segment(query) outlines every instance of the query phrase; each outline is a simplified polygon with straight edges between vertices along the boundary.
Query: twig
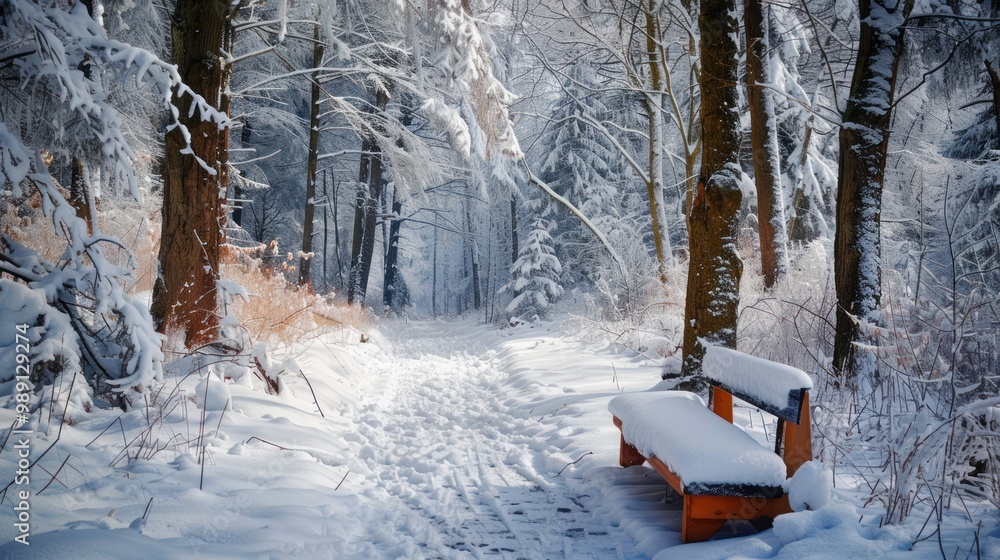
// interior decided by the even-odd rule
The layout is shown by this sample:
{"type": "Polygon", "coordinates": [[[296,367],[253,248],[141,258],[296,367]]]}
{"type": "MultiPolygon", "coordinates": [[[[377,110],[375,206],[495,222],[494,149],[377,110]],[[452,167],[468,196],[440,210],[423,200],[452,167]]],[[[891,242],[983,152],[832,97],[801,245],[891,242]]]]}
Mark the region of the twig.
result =
{"type": "MultiPolygon", "coordinates": [[[[32,468],[35,465],[50,451],[53,449],[56,444],[60,441],[62,429],[65,424],[65,421],[61,421],[57,435],[54,441],[29,465],[28,469],[32,468]]],[[[64,408],[63,417],[64,420],[71,399],[67,396],[67,401],[64,408]]],[[[72,389],[78,376],[74,375],[71,382],[69,393],[69,395],[72,395],[72,389]]],[[[0,492],[4,492],[14,484],[15,480],[13,478],[0,492]]]]}
{"type": "Polygon", "coordinates": [[[314,399],[314,402],[321,416],[325,418],[325,414],[323,412],[318,402],[318,399],[312,387],[311,383],[305,375],[303,371],[300,368],[299,373],[306,382],[314,399]]]}
{"type": "Polygon", "coordinates": [[[280,449],[285,450],[294,451],[294,449],[284,447],[263,439],[256,436],[252,436],[245,442],[245,444],[249,443],[253,440],[257,440],[280,449]]]}
{"type": "MultiPolygon", "coordinates": [[[[50,473],[52,478],[50,480],[42,489],[37,492],[37,495],[39,495],[43,492],[50,486],[52,482],[58,479],[56,478],[66,464],[71,455],[67,455],[67,456],[59,467],[54,474],[50,473]]],[[[65,487],[63,488],[69,488],[61,481],[58,482],[65,487]]]]}
{"type": "Polygon", "coordinates": [[[582,459],[588,455],[590,455],[594,453],[589,451],[588,451],[575,461],[571,462],[566,465],[557,473],[556,477],[560,476],[563,471],[570,466],[575,464],[582,460],[582,459]]]}
{"type": "Polygon", "coordinates": [[[85,448],[87,448],[95,442],[105,433],[117,422],[119,424],[123,438],[123,443],[128,444],[127,439],[125,435],[124,430],[120,416],[118,416],[100,433],[95,437],[92,441],[85,445],[85,448]]]}
{"type": "Polygon", "coordinates": [[[349,473],[350,473],[350,469],[348,469],[341,481],[337,485],[334,490],[336,492],[340,487],[346,479],[349,473]]]}

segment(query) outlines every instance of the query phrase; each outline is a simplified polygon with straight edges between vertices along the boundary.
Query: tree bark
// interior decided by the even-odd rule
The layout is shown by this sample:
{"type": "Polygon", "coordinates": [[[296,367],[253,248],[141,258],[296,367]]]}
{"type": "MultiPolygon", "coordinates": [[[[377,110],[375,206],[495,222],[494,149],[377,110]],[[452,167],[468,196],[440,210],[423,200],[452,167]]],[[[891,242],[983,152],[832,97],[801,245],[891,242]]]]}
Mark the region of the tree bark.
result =
{"type": "Polygon", "coordinates": [[[852,383],[864,375],[874,382],[878,377],[877,359],[869,348],[875,342],[868,329],[859,328],[858,320],[872,327],[880,324],[879,310],[881,294],[880,243],[880,222],[881,202],[892,115],[892,102],[899,60],[903,50],[904,24],[914,0],[859,0],[861,25],[860,38],[855,69],[839,136],[840,150],[837,199],[834,269],[837,298],[834,368],[841,381],[852,383]]]}
{"type": "MultiPolygon", "coordinates": [[[[194,347],[214,340],[218,332],[217,293],[220,247],[224,239],[224,209],[228,127],[204,118],[197,110],[192,111],[190,95],[177,98],[178,121],[189,130],[191,153],[180,153],[188,146],[179,128],[172,128],[165,137],[163,218],[159,263],[159,275],[155,284],[151,311],[159,332],[177,331],[183,333],[185,346],[194,347]]],[[[229,18],[229,2],[222,0],[178,0],[172,20],[173,58],[183,82],[215,107],[220,107],[230,71],[222,49],[229,18]]]]}
{"type": "Polygon", "coordinates": [[[663,200],[663,157],[662,135],[663,71],[659,45],[659,22],[654,10],[656,6],[654,0],[649,0],[644,9],[646,46],[649,68],[651,92],[646,94],[649,142],[648,164],[649,168],[646,184],[655,254],[657,259],[659,279],[664,285],[667,281],[667,266],[672,258],[663,200]]]}
{"type": "Polygon", "coordinates": [[[385,259],[383,285],[383,304],[394,311],[401,311],[409,302],[408,289],[398,269],[400,231],[401,227],[401,220],[397,219],[402,211],[402,203],[393,188],[393,195],[391,205],[392,212],[395,218],[389,220],[387,249],[385,259]]]}
{"type": "Polygon", "coordinates": [[[94,217],[96,213],[91,203],[91,189],[88,183],[87,174],[90,172],[88,167],[80,158],[73,158],[71,165],[70,197],[69,201],[76,211],[76,215],[87,223],[88,234],[94,235],[94,217]]]}
{"type": "Polygon", "coordinates": [[[736,249],[738,228],[737,215],[742,199],[738,153],[740,143],[737,64],[738,58],[736,39],[738,31],[735,0],[702,0],[699,21],[701,37],[701,120],[703,144],[702,164],[690,215],[690,256],[684,326],[683,367],[678,387],[699,390],[706,387],[700,372],[705,349],[702,342],[734,348],[736,344],[739,292],[742,264],[736,249]]]}
{"type": "Polygon", "coordinates": [[[746,44],[746,79],[751,127],[751,146],[757,198],[757,210],[762,273],[765,287],[770,289],[787,269],[787,234],[784,211],[784,200],[781,187],[779,153],[773,94],[762,85],[773,81],[770,71],[767,26],[761,0],[744,0],[744,11],[746,44]]]}
{"type": "MultiPolygon", "coordinates": [[[[299,265],[299,273],[298,284],[312,291],[311,267],[313,247],[312,239],[314,232],[315,202],[320,129],[319,114],[320,86],[318,70],[311,75],[311,99],[309,127],[309,150],[307,160],[306,197],[304,212],[302,246],[299,265]]],[[[320,40],[319,25],[314,27],[313,68],[319,68],[322,64],[324,49],[320,40]]]]}
{"type": "MultiPolygon", "coordinates": [[[[383,167],[381,150],[375,138],[368,136],[364,142],[362,149],[369,157],[362,156],[359,180],[358,203],[355,212],[355,236],[352,243],[351,277],[348,288],[348,303],[364,304],[374,251],[375,235],[377,228],[378,209],[383,187],[383,167]]],[[[387,92],[380,88],[375,95],[375,108],[379,113],[383,113],[389,100],[387,92]]]]}
{"type": "Polygon", "coordinates": [[[511,252],[511,257],[510,266],[517,261],[519,249],[518,224],[517,215],[517,201],[516,196],[512,195],[510,201],[510,210],[511,252]]]}
{"type": "Polygon", "coordinates": [[[987,58],[984,62],[991,82],[994,114],[996,121],[996,134],[1000,136],[1000,75],[995,67],[991,63],[987,58]]]}

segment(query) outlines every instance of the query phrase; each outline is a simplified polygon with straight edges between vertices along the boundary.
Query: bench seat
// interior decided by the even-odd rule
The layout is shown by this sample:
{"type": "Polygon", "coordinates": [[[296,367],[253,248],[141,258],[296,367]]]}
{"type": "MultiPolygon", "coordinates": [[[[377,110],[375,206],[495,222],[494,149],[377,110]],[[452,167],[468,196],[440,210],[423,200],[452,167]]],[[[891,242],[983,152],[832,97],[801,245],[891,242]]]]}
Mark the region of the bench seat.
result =
{"type": "Polygon", "coordinates": [[[645,458],[656,458],[678,477],[682,493],[692,495],[722,495],[738,497],[778,498],[783,494],[782,486],[786,479],[786,466],[781,457],[763,446],[741,429],[715,414],[697,395],[683,391],[660,391],[619,395],[610,401],[608,407],[622,431],[623,438],[645,458]]]}

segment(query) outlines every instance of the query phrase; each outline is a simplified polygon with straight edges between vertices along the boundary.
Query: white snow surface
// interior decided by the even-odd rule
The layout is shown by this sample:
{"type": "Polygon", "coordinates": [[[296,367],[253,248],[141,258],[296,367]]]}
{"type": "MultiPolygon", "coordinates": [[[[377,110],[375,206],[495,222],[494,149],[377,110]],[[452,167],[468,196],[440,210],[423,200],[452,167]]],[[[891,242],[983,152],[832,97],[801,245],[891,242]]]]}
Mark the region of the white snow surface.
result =
{"type": "MultiPolygon", "coordinates": [[[[245,383],[225,381],[232,399],[230,406],[199,408],[196,388],[201,378],[167,367],[164,389],[148,408],[125,413],[97,408],[61,428],[47,424],[47,415],[32,420],[32,458],[56,443],[31,471],[31,545],[15,543],[11,493],[0,504],[0,559],[118,559],[255,558],[282,559],[497,558],[502,559],[793,558],[940,558],[937,537],[911,545],[927,512],[909,526],[880,528],[880,511],[858,509],[863,483],[837,472],[837,486],[827,507],[779,516],[774,529],[755,534],[743,525],[725,526],[715,541],[680,546],[680,505],[665,495],[665,482],[647,466],[622,468],[617,465],[619,434],[607,410],[609,400],[623,391],[641,391],[659,383],[660,363],[604,340],[580,340],[569,323],[540,322],[502,331],[467,320],[387,323],[367,333],[371,343],[339,332],[302,343],[294,356],[316,392],[316,402],[302,376],[284,374],[282,394],[270,395],[245,383]],[[163,449],[138,445],[147,432],[163,449]],[[199,463],[199,441],[204,441],[204,470],[199,463]]],[[[940,528],[944,548],[964,559],[978,545],[984,558],[1000,558],[1000,534],[993,510],[966,504],[976,520],[949,516],[940,528]]],[[[736,423],[765,445],[775,423],[751,408],[737,407],[736,423]]],[[[13,437],[0,452],[0,474],[10,477],[16,462],[13,437]]],[[[10,397],[0,398],[0,426],[10,426],[14,416],[10,397]]]]}
{"type": "Polygon", "coordinates": [[[768,404],[779,410],[787,408],[790,390],[811,389],[813,385],[811,378],[804,372],[794,367],[749,355],[727,348],[716,346],[707,346],[703,364],[703,372],[705,376],[715,380],[733,390],[768,404]]]}
{"type": "Polygon", "coordinates": [[[787,479],[784,461],[770,449],[761,445],[745,432],[712,412],[697,395],[682,391],[662,391],[620,395],[611,400],[608,409],[621,420],[624,438],[646,457],[656,456],[687,485],[694,483],[729,483],[781,487],[787,479]]]}

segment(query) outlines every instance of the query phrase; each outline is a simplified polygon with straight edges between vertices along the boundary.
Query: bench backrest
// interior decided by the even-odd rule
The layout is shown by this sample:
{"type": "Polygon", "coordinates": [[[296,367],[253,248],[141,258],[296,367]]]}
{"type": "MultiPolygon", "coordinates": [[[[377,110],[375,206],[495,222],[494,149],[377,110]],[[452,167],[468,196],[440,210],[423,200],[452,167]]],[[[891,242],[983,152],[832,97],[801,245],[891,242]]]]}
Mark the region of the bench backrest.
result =
{"type": "Polygon", "coordinates": [[[811,427],[808,392],[813,385],[808,375],[796,368],[747,355],[724,347],[708,346],[703,362],[703,373],[713,386],[713,411],[729,422],[733,421],[732,397],[735,396],[778,417],[778,424],[775,436],[775,452],[781,456],[786,466],[787,474],[790,478],[801,465],[812,459],[811,427]]]}
{"type": "Polygon", "coordinates": [[[806,397],[806,392],[813,387],[812,381],[807,374],[797,368],[748,355],[731,349],[717,346],[708,346],[703,361],[703,374],[712,385],[724,390],[741,399],[784,420],[797,424],[801,421],[802,404],[806,397]]]}

